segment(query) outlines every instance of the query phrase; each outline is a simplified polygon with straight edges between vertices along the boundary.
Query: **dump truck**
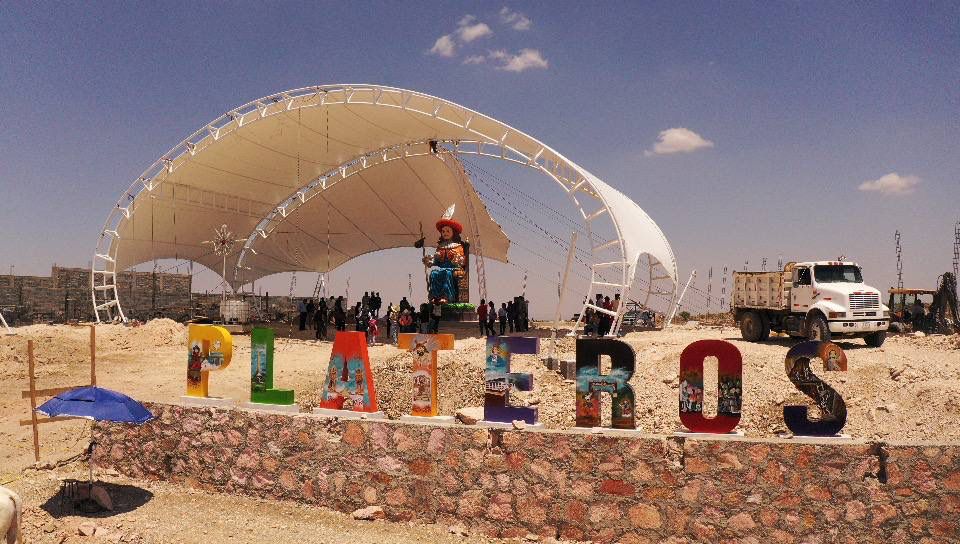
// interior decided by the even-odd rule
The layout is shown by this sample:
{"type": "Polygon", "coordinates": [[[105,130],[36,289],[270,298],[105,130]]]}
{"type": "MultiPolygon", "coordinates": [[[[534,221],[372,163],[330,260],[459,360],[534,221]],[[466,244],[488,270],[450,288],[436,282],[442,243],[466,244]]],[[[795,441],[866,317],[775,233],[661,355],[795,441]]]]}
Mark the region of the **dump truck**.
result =
{"type": "Polygon", "coordinates": [[[746,271],[733,273],[733,295],[731,299],[732,310],[745,340],[755,342],[767,339],[771,331],[814,340],[827,341],[837,337],[864,338],[867,346],[878,347],[883,344],[890,321],[889,308],[882,303],[880,291],[863,283],[861,267],[855,263],[846,261],[788,262],[783,271],[769,272],[746,271]]]}

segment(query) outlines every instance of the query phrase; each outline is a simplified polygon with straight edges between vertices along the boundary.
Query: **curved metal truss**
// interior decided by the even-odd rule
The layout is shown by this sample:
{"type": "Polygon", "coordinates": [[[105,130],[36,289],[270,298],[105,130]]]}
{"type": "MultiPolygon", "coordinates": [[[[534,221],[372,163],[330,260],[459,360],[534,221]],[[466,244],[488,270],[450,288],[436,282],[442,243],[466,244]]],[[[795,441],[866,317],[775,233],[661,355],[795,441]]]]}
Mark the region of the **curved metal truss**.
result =
{"type": "MultiPolygon", "coordinates": [[[[262,119],[301,108],[335,107],[356,104],[399,109],[446,123],[476,139],[425,140],[402,143],[357,156],[309,182],[283,200],[259,222],[247,238],[236,266],[233,284],[242,285],[243,258],[259,238],[267,238],[282,221],[307,201],[335,183],[363,170],[387,162],[431,153],[431,145],[443,145],[449,152],[496,158],[539,170],[560,185],[578,210],[590,244],[591,278],[578,327],[587,308],[613,316],[611,335],[617,334],[626,305],[622,304],[614,312],[592,305],[590,295],[602,288],[619,295],[626,302],[639,262],[627,262],[621,226],[601,194],[593,188],[590,174],[537,140],[494,119],[442,99],[414,91],[373,85],[332,85],[301,88],[264,97],[227,112],[186,138],[148,168],[119,199],[100,233],[91,268],[91,293],[97,320],[125,320],[117,289],[117,256],[121,242],[118,232],[121,223],[132,218],[136,197],[144,191],[153,192],[163,182],[162,173],[170,174],[181,164],[224,136],[262,119]],[[608,241],[594,236],[594,223],[606,221],[614,234],[608,241]],[[600,271],[615,274],[616,280],[607,280],[600,271]]],[[[674,262],[661,264],[668,270],[675,269],[674,262]]],[[[651,265],[660,264],[651,259],[651,265]]]]}

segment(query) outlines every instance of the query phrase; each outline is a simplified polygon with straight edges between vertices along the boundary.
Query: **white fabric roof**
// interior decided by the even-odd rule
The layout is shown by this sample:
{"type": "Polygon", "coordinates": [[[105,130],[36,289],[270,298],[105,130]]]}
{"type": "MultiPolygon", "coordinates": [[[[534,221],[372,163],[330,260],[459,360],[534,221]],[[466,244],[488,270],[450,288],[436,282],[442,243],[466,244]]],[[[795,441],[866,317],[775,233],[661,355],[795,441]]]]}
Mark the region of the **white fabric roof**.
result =
{"type": "MultiPolygon", "coordinates": [[[[407,90],[368,85],[314,87],[277,94],[237,108],[199,130],[153,165],[117,204],[128,213],[117,225],[118,240],[111,249],[119,270],[157,258],[193,259],[219,272],[222,261],[200,242],[212,239],[214,229],[225,223],[238,239],[249,239],[249,249],[242,252],[242,284],[276,272],[300,270],[326,271],[364,253],[392,247],[408,247],[419,235],[417,225],[422,222],[428,244],[435,242],[434,222],[450,203],[458,203],[455,218],[465,224],[465,238],[471,231],[457,175],[435,156],[423,151],[428,140],[447,142],[462,152],[494,155],[543,170],[567,190],[588,225],[593,210],[604,207],[620,241],[613,250],[632,268],[627,273],[632,280],[639,255],[646,254],[661,264],[676,286],[677,274],[673,251],[658,226],[635,202],[537,140],[498,121],[442,99],[407,90]],[[316,181],[367,156],[377,158],[381,149],[383,161],[320,187],[316,181]],[[415,152],[386,161],[387,153],[406,145],[415,152]]],[[[475,206],[485,257],[506,262],[509,241],[488,213],[471,185],[466,189],[475,206]]],[[[236,287],[239,280],[231,277],[239,252],[228,258],[228,277],[236,287]]]]}
{"type": "MultiPolygon", "coordinates": [[[[243,283],[274,273],[290,271],[329,271],[357,256],[382,249],[411,246],[419,237],[421,222],[428,247],[435,244],[437,236],[434,224],[449,204],[457,204],[455,218],[464,225],[464,239],[470,240],[472,218],[468,217],[457,177],[434,155],[423,155],[377,165],[339,182],[306,202],[290,215],[266,238],[256,238],[253,251],[244,256],[243,283]]],[[[218,186],[202,171],[212,165],[219,172],[229,169],[233,155],[225,154],[206,161],[203,165],[184,165],[152,192],[144,191],[135,197],[133,214],[118,227],[121,245],[118,255],[118,268],[122,269],[155,259],[169,258],[194,260],[219,273],[222,267],[222,257],[213,254],[211,245],[202,243],[212,239],[216,228],[226,224],[236,240],[247,239],[258,224],[287,194],[262,182],[259,186],[265,195],[257,199],[254,193],[243,193],[251,198],[229,194],[232,184],[223,179],[218,186]]],[[[510,242],[500,227],[490,216],[476,192],[469,183],[466,187],[477,216],[484,257],[506,262],[510,242]]],[[[237,242],[237,251],[227,257],[227,276],[230,280],[243,243],[237,242]]],[[[247,173],[233,165],[234,171],[247,173]]]]}

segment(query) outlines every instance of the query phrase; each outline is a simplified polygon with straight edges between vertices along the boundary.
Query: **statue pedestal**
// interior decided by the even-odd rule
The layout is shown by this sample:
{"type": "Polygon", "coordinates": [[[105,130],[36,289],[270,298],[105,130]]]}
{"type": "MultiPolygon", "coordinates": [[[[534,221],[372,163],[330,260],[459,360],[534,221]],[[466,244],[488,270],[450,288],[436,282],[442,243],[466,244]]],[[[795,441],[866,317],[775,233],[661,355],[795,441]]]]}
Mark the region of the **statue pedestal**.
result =
{"type": "Polygon", "coordinates": [[[252,402],[244,402],[238,405],[240,408],[252,410],[263,411],[277,412],[296,413],[300,413],[300,407],[295,404],[272,404],[252,402]]]}
{"type": "Polygon", "coordinates": [[[839,435],[821,436],[799,435],[785,436],[787,435],[778,435],[778,438],[789,440],[795,440],[799,442],[810,444],[831,444],[851,442],[853,440],[851,436],[846,434],[837,434],[839,435]]]}
{"type": "Polygon", "coordinates": [[[611,435],[616,436],[644,436],[649,434],[649,432],[638,428],[629,429],[627,428],[601,427],[574,427],[565,430],[574,433],[611,435]]]}
{"type": "Polygon", "coordinates": [[[312,412],[313,414],[325,417],[336,417],[342,419],[360,419],[383,420],[389,419],[383,411],[372,412],[363,412],[348,410],[343,410],[319,408],[314,408],[312,412]]]}
{"type": "Polygon", "coordinates": [[[200,406],[229,407],[232,407],[236,405],[236,401],[230,398],[212,397],[197,397],[185,395],[180,397],[180,400],[185,404],[200,406]]]}
{"type": "Polygon", "coordinates": [[[452,416],[423,416],[403,415],[399,417],[399,421],[409,423],[436,424],[454,424],[456,419],[452,416]]]}
{"type": "Polygon", "coordinates": [[[512,422],[508,423],[504,422],[494,421],[478,420],[475,426],[482,427],[509,430],[539,430],[544,428],[543,423],[529,424],[525,423],[522,429],[515,428],[512,422]]]}
{"type": "Polygon", "coordinates": [[[699,438],[718,439],[720,440],[741,438],[745,436],[744,431],[736,430],[726,433],[710,433],[692,432],[685,429],[674,431],[673,436],[687,438],[699,438]]]}

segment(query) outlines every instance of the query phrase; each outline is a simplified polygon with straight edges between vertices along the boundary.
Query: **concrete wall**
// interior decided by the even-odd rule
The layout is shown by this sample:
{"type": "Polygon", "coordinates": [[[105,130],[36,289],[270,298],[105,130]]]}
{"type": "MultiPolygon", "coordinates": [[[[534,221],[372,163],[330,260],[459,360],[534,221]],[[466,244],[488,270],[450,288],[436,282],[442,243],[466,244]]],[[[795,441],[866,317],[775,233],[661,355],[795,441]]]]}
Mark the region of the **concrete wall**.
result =
{"type": "Polygon", "coordinates": [[[824,445],[787,440],[716,440],[556,431],[497,431],[459,425],[439,426],[367,421],[342,421],[306,415],[276,415],[237,410],[150,404],[156,419],[141,427],[113,424],[96,424],[97,467],[111,467],[131,477],[172,481],[205,490],[300,501],[348,512],[369,505],[381,505],[390,519],[462,524],[474,531],[502,537],[536,534],[602,542],[703,542],[956,542],[960,528],[960,445],[915,445],[854,442],[824,445]]]}
{"type": "MultiPolygon", "coordinates": [[[[0,309],[11,326],[16,325],[50,321],[61,322],[72,319],[87,321],[94,319],[90,289],[90,274],[89,269],[54,267],[50,276],[34,276],[0,275],[0,309]]],[[[196,294],[191,297],[192,277],[188,274],[137,272],[128,271],[119,273],[117,278],[118,292],[125,315],[131,319],[146,320],[158,316],[181,320],[191,316],[191,303],[196,314],[219,318],[220,293],[196,294]]],[[[269,318],[274,319],[279,314],[293,316],[297,306],[287,297],[260,297],[247,295],[253,305],[259,304],[265,310],[269,307],[269,318]]]]}
{"type": "MultiPolygon", "coordinates": [[[[54,267],[50,276],[0,276],[0,305],[11,324],[53,321],[61,322],[69,319],[90,320],[94,318],[90,289],[90,273],[88,269],[54,267]]],[[[118,289],[126,315],[133,318],[146,319],[158,312],[188,311],[190,301],[191,275],[179,274],[140,272],[121,272],[117,279],[118,289]]]]}

